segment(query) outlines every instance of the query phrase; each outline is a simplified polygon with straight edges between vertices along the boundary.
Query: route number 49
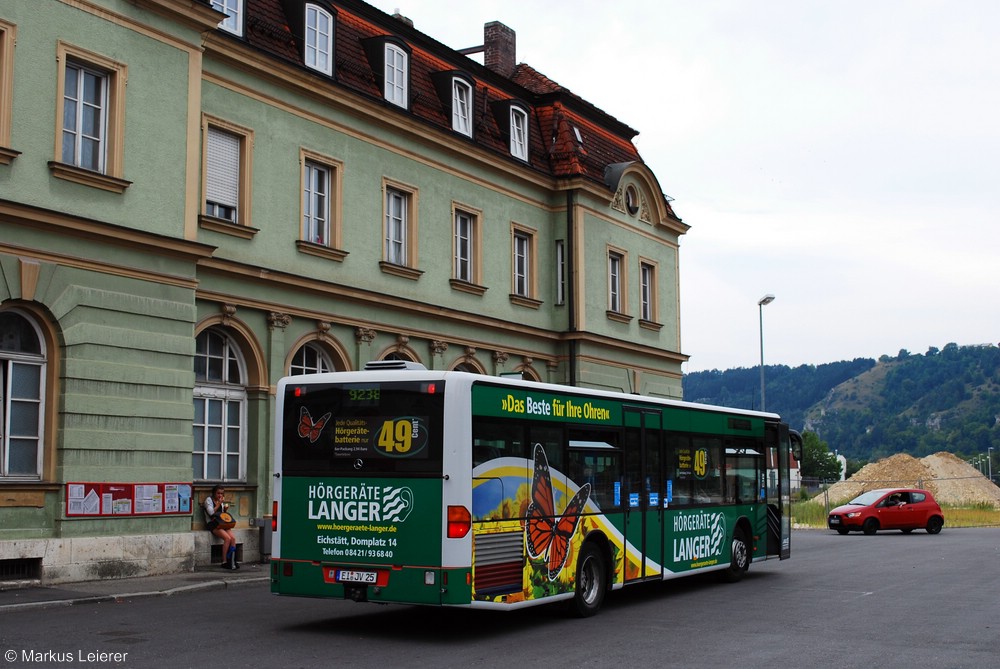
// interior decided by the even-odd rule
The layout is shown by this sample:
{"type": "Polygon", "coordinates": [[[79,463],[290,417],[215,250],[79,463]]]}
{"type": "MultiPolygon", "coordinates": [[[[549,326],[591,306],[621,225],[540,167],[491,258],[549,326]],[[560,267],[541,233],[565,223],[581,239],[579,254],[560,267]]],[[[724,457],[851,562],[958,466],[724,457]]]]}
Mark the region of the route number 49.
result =
{"type": "Polygon", "coordinates": [[[694,473],[698,478],[702,478],[706,476],[708,467],[708,453],[706,449],[699,449],[695,451],[694,458],[694,473]]]}
{"type": "Polygon", "coordinates": [[[378,446],[386,453],[408,453],[413,445],[412,439],[414,431],[412,421],[408,419],[402,419],[398,420],[387,420],[383,424],[378,437],[378,446]]]}

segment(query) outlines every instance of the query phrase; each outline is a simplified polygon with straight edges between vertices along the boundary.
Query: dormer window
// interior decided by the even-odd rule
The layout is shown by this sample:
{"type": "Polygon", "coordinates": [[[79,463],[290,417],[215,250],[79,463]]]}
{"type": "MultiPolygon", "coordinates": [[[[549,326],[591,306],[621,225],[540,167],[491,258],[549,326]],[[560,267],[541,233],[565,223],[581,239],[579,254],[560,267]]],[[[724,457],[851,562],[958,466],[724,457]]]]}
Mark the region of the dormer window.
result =
{"type": "Polygon", "coordinates": [[[512,156],[521,160],[528,161],[528,116],[525,110],[517,106],[510,106],[510,151],[512,156]]]}
{"type": "Polygon", "coordinates": [[[384,96],[387,101],[393,104],[404,108],[408,108],[408,53],[396,44],[386,42],[384,56],[384,96]]]}
{"type": "Polygon", "coordinates": [[[333,31],[333,17],[329,12],[316,5],[307,4],[305,15],[305,48],[304,57],[306,66],[328,75],[332,75],[333,31]]]}
{"type": "Polygon", "coordinates": [[[404,109],[409,109],[409,80],[410,76],[409,63],[410,49],[404,41],[390,35],[383,35],[362,40],[362,44],[377,85],[381,90],[385,101],[404,109]]]}
{"type": "Polygon", "coordinates": [[[471,85],[463,79],[455,77],[452,83],[452,129],[466,136],[472,136],[472,111],[473,91],[471,85]]]}
{"type": "Polygon", "coordinates": [[[476,87],[475,79],[466,72],[455,70],[432,72],[430,75],[445,115],[450,115],[452,130],[467,137],[472,137],[474,132],[474,98],[476,87]]]}
{"type": "Polygon", "coordinates": [[[243,24],[244,0],[211,0],[211,5],[213,9],[227,14],[227,18],[219,24],[220,28],[235,35],[242,36],[243,32],[243,24]]]}

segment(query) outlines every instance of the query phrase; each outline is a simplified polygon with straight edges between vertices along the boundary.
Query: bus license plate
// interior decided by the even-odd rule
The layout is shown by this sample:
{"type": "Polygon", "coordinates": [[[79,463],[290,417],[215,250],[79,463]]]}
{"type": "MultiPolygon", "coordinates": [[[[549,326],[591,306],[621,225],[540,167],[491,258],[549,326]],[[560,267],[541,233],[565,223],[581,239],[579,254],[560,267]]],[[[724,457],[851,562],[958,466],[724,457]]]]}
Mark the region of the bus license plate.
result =
{"type": "Polygon", "coordinates": [[[352,582],[373,584],[377,583],[377,572],[346,570],[338,570],[336,574],[336,580],[340,582],[352,582]]]}

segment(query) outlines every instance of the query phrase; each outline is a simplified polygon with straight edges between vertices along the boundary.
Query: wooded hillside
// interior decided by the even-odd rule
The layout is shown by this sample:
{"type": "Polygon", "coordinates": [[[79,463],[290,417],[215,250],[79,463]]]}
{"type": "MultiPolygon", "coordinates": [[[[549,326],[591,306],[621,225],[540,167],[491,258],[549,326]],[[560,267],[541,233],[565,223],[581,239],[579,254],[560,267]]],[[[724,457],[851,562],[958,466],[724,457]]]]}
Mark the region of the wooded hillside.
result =
{"type": "MultiPolygon", "coordinates": [[[[931,348],[924,354],[912,354],[902,349],[896,357],[882,356],[878,361],[864,358],[820,365],[765,366],[766,410],[781,414],[794,429],[815,431],[830,448],[849,458],[870,461],[903,452],[920,458],[944,450],[965,458],[986,453],[991,445],[996,452],[994,458],[1000,457],[1000,348],[992,345],[965,346],[949,343],[943,349],[931,348]]],[[[760,368],[755,367],[690,373],[684,377],[684,400],[744,408],[760,408],[760,368]]]]}

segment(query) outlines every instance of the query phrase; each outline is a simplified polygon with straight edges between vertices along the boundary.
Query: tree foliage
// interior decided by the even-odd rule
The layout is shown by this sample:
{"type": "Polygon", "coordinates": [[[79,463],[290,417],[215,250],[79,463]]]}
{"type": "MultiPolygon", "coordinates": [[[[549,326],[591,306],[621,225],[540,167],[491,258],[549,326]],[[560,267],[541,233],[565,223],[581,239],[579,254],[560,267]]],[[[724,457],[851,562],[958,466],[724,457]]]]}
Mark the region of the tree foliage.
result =
{"type": "MultiPolygon", "coordinates": [[[[895,356],[883,355],[877,361],[864,358],[815,366],[765,366],[767,410],[780,414],[795,430],[815,432],[828,446],[853,461],[873,461],[902,451],[919,458],[943,450],[967,457],[985,453],[991,447],[1000,454],[1000,348],[991,345],[965,346],[950,343],[939,349],[931,346],[923,356],[902,349],[895,356]]],[[[692,373],[684,377],[685,400],[751,409],[759,408],[760,367],[692,373]]]]}
{"type": "Polygon", "coordinates": [[[819,436],[813,432],[807,431],[802,434],[803,440],[803,458],[800,464],[800,471],[803,478],[813,478],[825,481],[839,480],[841,472],[841,466],[834,453],[830,451],[826,442],[820,440],[819,436]]]}

